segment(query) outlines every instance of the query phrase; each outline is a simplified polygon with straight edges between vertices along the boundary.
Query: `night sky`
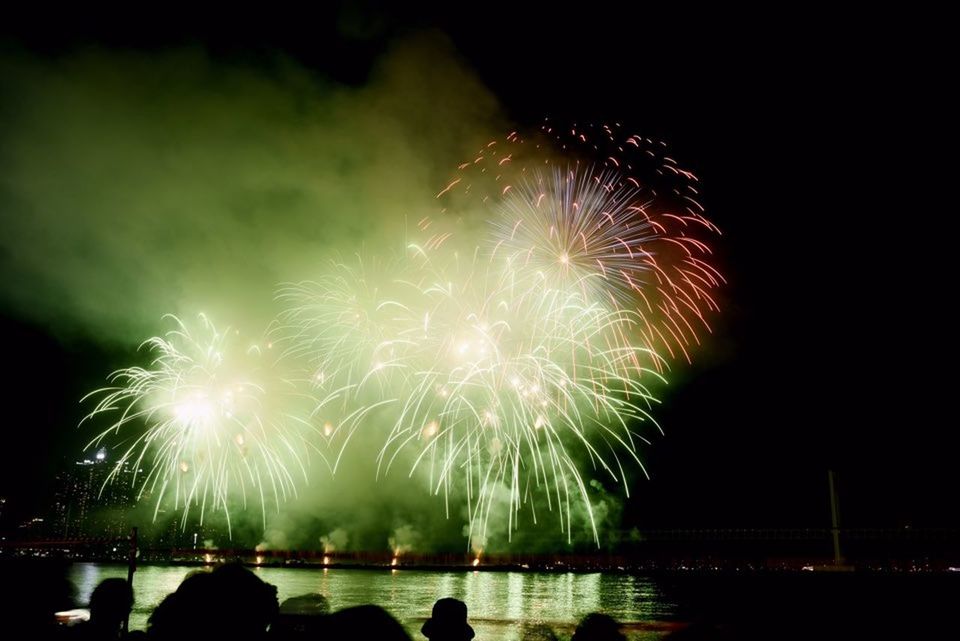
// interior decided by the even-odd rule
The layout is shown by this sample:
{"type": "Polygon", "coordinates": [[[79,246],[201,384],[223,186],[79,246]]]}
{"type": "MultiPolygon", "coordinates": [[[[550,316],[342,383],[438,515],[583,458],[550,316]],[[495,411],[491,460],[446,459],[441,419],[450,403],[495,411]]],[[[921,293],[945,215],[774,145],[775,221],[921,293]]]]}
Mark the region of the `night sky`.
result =
{"type": "MultiPolygon", "coordinates": [[[[954,177],[938,156],[950,147],[936,54],[887,38],[866,19],[814,13],[782,16],[680,14],[552,9],[523,15],[470,4],[441,15],[338,7],[321,14],[262,21],[251,15],[232,26],[169,16],[112,23],[88,15],[49,26],[31,20],[3,27],[0,56],[28,55],[41,60],[62,60],[90,48],[151,54],[174,47],[201,47],[215,59],[269,69],[278,56],[293,59],[317,76],[348,87],[364,85],[374,62],[397,40],[425,32],[449,40],[454,50],[499,102],[502,116],[521,127],[535,127],[542,118],[619,120],[669,143],[676,156],[700,176],[707,213],[723,230],[718,261],[729,280],[715,332],[693,366],[678,370],[658,417],[666,432],[644,455],[653,480],[636,482],[624,519],[642,527],[822,527],[830,523],[825,471],[833,467],[840,475],[842,520],[846,526],[958,526],[953,370],[955,360],[951,236],[954,177]]],[[[15,515],[29,515],[47,500],[52,471],[84,441],[74,427],[83,414],[77,400],[109,371],[126,363],[136,346],[99,345],[82,333],[56,331],[3,296],[0,300],[0,333],[5,337],[4,462],[0,467],[0,490],[15,515]]],[[[16,267],[0,254],[5,289],[17,279],[16,267]]],[[[0,230],[9,224],[7,208],[0,209],[0,230]]]]}

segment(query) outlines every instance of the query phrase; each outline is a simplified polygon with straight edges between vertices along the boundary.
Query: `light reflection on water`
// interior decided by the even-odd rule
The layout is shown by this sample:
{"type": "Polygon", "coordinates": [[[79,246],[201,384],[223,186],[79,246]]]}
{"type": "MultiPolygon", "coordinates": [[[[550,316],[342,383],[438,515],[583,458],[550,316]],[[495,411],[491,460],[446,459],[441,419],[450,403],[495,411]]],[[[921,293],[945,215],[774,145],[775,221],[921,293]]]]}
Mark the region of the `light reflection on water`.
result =
{"type": "MultiPolygon", "coordinates": [[[[333,610],[370,602],[382,606],[405,625],[414,639],[422,639],[419,629],[437,599],[448,595],[465,601],[478,641],[501,639],[505,641],[519,639],[523,625],[543,623],[551,627],[562,637],[569,637],[577,620],[589,612],[602,611],[627,624],[631,639],[657,639],[663,636],[656,623],[672,620],[678,605],[667,600],[650,577],[606,574],[487,572],[431,572],[407,570],[305,569],[263,567],[253,570],[264,580],[277,586],[279,600],[310,592],[318,592],[327,597],[333,610]]],[[[175,590],[186,575],[197,568],[177,566],[145,566],[138,569],[134,581],[136,604],[131,619],[131,629],[145,629],[148,616],[163,597],[175,590]]],[[[72,566],[71,577],[81,602],[86,603],[94,587],[105,578],[126,576],[126,566],[83,563],[72,566]]]]}

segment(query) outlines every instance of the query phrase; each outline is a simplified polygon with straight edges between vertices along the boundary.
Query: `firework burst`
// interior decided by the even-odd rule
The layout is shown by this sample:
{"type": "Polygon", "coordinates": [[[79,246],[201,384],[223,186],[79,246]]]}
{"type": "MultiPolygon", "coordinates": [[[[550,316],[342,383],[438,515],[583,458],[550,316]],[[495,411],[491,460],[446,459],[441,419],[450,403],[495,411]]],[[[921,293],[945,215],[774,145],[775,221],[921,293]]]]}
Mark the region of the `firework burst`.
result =
{"type": "Polygon", "coordinates": [[[559,508],[561,526],[570,536],[570,500],[585,500],[595,536],[597,531],[577,461],[587,458],[615,480],[623,479],[622,457],[641,463],[636,453],[642,424],[655,424],[648,410],[656,402],[647,382],[661,379],[646,363],[660,359],[654,352],[628,342],[637,321],[632,312],[585,301],[578,291],[519,281],[514,270],[477,252],[472,260],[455,259],[440,267],[424,257],[423,269],[432,275],[422,279],[422,299],[431,322],[423,327],[421,339],[424,350],[411,367],[390,436],[380,454],[381,470],[387,472],[402,450],[417,449],[411,472],[426,466],[432,492],[449,497],[452,486],[465,490],[472,530],[484,538],[498,488],[509,488],[509,534],[522,505],[529,505],[536,520],[535,492],[544,495],[548,511],[559,508]]]}
{"type": "Polygon", "coordinates": [[[669,156],[666,144],[634,134],[625,134],[619,124],[558,126],[548,121],[529,140],[514,131],[502,140],[491,141],[470,160],[461,164],[446,189],[436,195],[443,205],[440,216],[425,217],[418,222],[426,246],[438,247],[456,237],[458,220],[474,211],[493,212],[493,237],[498,249],[514,259],[514,265],[547,276],[551,283],[577,286],[588,300],[610,300],[615,306],[634,309],[641,319],[641,335],[647,346],[690,361],[702,331],[711,331],[710,316],[719,311],[715,293],[726,281],[713,264],[710,237],[719,234],[719,229],[705,217],[699,198],[699,178],[669,156]]]}
{"type": "Polygon", "coordinates": [[[690,358],[718,307],[715,296],[724,279],[713,266],[709,237],[720,233],[703,215],[695,174],[677,165],[660,142],[623,133],[619,126],[557,128],[548,122],[529,141],[516,133],[484,146],[438,193],[441,215],[421,217],[403,256],[391,261],[373,258],[331,262],[312,280],[283,284],[275,294],[280,310],[264,345],[242,346],[235,332],[220,332],[203,316],[195,327],[172,318],[176,329],[143,343],[154,359],[147,368],[124,368],[111,375],[111,385],[88,395],[98,403],[85,420],[110,419],[113,423],[94,440],[122,439],[126,448],[115,471],[130,461],[146,469],[139,493],[183,508],[218,509],[254,497],[263,510],[293,495],[305,474],[309,450],[316,449],[335,473],[349,444],[358,440],[376,455],[380,476],[401,464],[424,478],[432,494],[444,496],[449,516],[451,498],[464,497],[473,547],[485,546],[494,513],[506,508],[508,536],[518,526],[520,509],[529,509],[535,522],[545,510],[559,515],[560,526],[572,541],[572,504],[584,505],[595,541],[600,542],[588,491],[593,473],[624,484],[631,464],[646,474],[639,452],[649,428],[660,430],[651,412],[673,358],[690,358]]]}
{"type": "Polygon", "coordinates": [[[195,325],[189,325],[174,316],[166,317],[176,326],[164,335],[151,338],[142,345],[153,357],[148,367],[131,367],[115,371],[109,378],[111,385],[91,392],[84,400],[96,400],[96,405],[83,421],[110,421],[111,425],[90,443],[97,446],[108,438],[115,439],[124,449],[107,481],[112,481],[128,461],[137,469],[146,469],[142,477],[133,479],[139,487],[139,498],[155,498],[157,511],[166,501],[183,510],[184,523],[192,507],[199,508],[201,521],[208,510],[223,510],[230,525],[230,505],[237,502],[245,508],[250,500],[259,504],[264,515],[268,504],[277,505],[296,493],[298,484],[306,480],[306,465],[314,428],[295,411],[305,403],[296,379],[282,377],[273,365],[269,346],[244,345],[237,330],[220,331],[202,314],[195,325]]]}

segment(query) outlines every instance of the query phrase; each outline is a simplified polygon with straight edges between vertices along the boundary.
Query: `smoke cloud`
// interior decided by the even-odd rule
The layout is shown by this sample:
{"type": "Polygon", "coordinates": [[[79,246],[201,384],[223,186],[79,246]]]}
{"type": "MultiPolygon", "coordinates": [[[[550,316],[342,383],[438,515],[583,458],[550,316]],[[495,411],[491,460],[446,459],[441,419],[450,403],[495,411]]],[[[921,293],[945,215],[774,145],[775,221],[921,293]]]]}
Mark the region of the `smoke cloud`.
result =
{"type": "Polygon", "coordinates": [[[0,211],[4,232],[0,238],[0,272],[6,284],[0,295],[18,314],[65,334],[78,334],[98,342],[128,345],[155,333],[162,315],[207,313],[220,325],[241,326],[254,333],[273,316],[272,295],[277,282],[310,278],[319,266],[339,252],[350,254],[365,246],[401,248],[406,221],[435,206],[433,196],[455,161],[501,128],[495,99],[458,60],[450,45],[437,35],[399,42],[371,71],[365,87],[341,87],[282,57],[258,66],[218,61],[200,49],[181,49],[153,55],[95,50],[51,60],[12,56],[0,63],[0,211]]]}
{"type": "MultiPolygon", "coordinates": [[[[495,99],[440,36],[426,34],[396,43],[372,69],[364,86],[343,87],[284,57],[254,64],[216,59],[200,48],[173,49],[160,54],[93,50],[57,58],[14,55],[0,61],[0,279],[0,305],[64,338],[133,351],[142,339],[165,331],[160,319],[167,312],[190,318],[202,311],[220,326],[238,327],[250,335],[265,330],[277,311],[272,297],[277,283],[314,278],[332,257],[370,250],[402,251],[404,234],[425,211],[437,209],[435,195],[458,162],[508,127],[495,99]]],[[[337,550],[464,550],[469,537],[476,549],[508,548],[508,510],[498,504],[482,533],[463,528],[468,515],[455,509],[445,518],[444,496],[431,496],[426,481],[401,458],[387,476],[376,465],[377,446],[356,443],[346,450],[335,477],[319,459],[311,462],[306,485],[296,498],[262,515],[258,509],[231,513],[234,541],[267,548],[317,548],[337,550]]],[[[551,514],[523,509],[520,531],[513,534],[514,545],[540,551],[568,544],[558,527],[559,507],[551,514]]],[[[619,514],[618,501],[595,487],[595,519],[601,528],[619,514]]],[[[586,516],[574,505],[574,543],[594,541],[586,516]]],[[[172,515],[162,516],[156,529],[167,528],[172,515]]]]}

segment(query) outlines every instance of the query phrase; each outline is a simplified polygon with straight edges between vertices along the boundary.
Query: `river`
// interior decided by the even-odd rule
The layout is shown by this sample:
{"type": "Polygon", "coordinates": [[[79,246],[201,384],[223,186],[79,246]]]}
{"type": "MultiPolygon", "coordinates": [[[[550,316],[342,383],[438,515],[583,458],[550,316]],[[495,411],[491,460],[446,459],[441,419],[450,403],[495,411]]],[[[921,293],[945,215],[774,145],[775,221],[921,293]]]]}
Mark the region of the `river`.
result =
{"type": "MultiPolygon", "coordinates": [[[[317,591],[328,599],[333,610],[356,605],[373,603],[383,607],[404,624],[414,639],[422,639],[419,630],[437,598],[451,596],[465,601],[478,640],[520,640],[525,625],[546,624],[563,637],[571,634],[577,620],[589,612],[602,611],[625,623],[631,639],[660,639],[669,631],[678,609],[651,578],[625,574],[474,571],[429,571],[373,569],[317,569],[258,567],[253,570],[265,581],[277,586],[279,599],[317,591]]],[[[131,618],[131,629],[145,629],[149,615],[157,604],[178,586],[184,577],[198,568],[179,566],[148,566],[139,567],[134,580],[136,602],[131,618]]],[[[71,567],[70,577],[76,587],[79,601],[86,604],[94,587],[106,577],[126,577],[126,566],[79,562],[71,567]]]]}

